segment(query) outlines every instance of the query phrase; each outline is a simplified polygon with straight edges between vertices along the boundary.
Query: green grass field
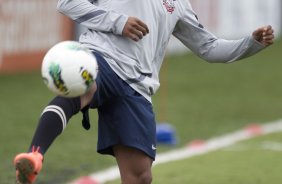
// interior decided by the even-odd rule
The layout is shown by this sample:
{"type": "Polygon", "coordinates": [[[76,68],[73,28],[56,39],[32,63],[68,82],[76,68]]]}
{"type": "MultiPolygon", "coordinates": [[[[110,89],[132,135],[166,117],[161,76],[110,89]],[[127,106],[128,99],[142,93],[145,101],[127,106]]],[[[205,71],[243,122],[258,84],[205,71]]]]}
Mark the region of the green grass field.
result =
{"type": "MultiPolygon", "coordinates": [[[[254,184],[277,184],[281,183],[282,179],[281,173],[282,165],[281,155],[282,151],[282,132],[259,137],[238,143],[220,150],[186,159],[169,163],[158,165],[153,168],[153,173],[154,177],[153,184],[187,184],[191,183],[196,184],[237,184],[241,183],[254,184]]],[[[116,184],[121,183],[118,181],[111,182],[107,182],[107,184],[116,184]]]]}
{"type": "MultiPolygon", "coordinates": [[[[183,146],[192,139],[205,139],[240,129],[250,123],[264,123],[274,120],[281,119],[282,99],[282,87],[281,83],[282,75],[281,51],[282,43],[280,39],[271,47],[255,56],[233,64],[209,64],[190,54],[178,56],[171,56],[166,59],[166,64],[162,71],[162,85],[159,92],[153,99],[157,121],[166,121],[175,126],[179,142],[175,147],[159,146],[159,152],[183,146]]],[[[42,110],[53,96],[44,85],[38,72],[13,75],[0,75],[0,123],[1,127],[0,142],[0,158],[1,162],[0,171],[0,184],[7,184],[14,183],[14,169],[12,165],[13,157],[19,152],[26,151],[29,145],[39,117],[42,110]]],[[[62,184],[79,176],[103,169],[116,163],[110,156],[101,156],[96,153],[97,129],[97,114],[94,110],[91,115],[92,129],[86,132],[81,126],[81,115],[78,115],[71,120],[68,127],[52,146],[46,155],[42,172],[38,179],[38,184],[62,184]]],[[[182,162],[172,163],[167,166],[158,166],[155,172],[156,178],[155,183],[183,183],[219,183],[221,170],[214,162],[222,164],[222,168],[228,165],[233,166],[234,162],[224,161],[225,157],[231,157],[231,155],[220,156],[226,151],[219,151],[206,156],[194,158],[181,166],[182,162]],[[173,173],[170,165],[180,165],[180,170],[187,164],[190,175],[173,173]],[[162,180],[168,173],[176,176],[177,181],[166,182],[162,180]],[[218,172],[219,180],[213,180],[213,172],[218,172]],[[203,165],[199,164],[205,161],[207,164],[203,165]]],[[[222,182],[233,181],[237,183],[263,183],[267,180],[275,182],[271,177],[260,180],[248,182],[247,175],[241,178],[235,173],[236,169],[223,174],[228,176],[222,182]]],[[[258,164],[261,160],[268,159],[270,163],[279,163],[275,158],[262,154],[257,156],[257,161],[251,161],[258,164]]],[[[256,171],[258,165],[250,165],[246,168],[254,178],[260,178],[261,173],[256,171]]],[[[243,154],[238,154],[236,160],[247,159],[243,154]]],[[[239,170],[243,170],[238,166],[234,165],[239,170]]]]}
{"type": "Polygon", "coordinates": [[[167,183],[167,184],[176,183],[182,184],[186,183],[209,184],[236,184],[240,183],[257,184],[279,184],[282,180],[281,172],[282,166],[282,161],[281,157],[282,149],[279,150],[271,149],[264,146],[265,145],[278,145],[282,148],[282,134],[280,133],[261,137],[242,142],[218,151],[210,153],[205,155],[194,157],[190,159],[173,162],[168,164],[156,166],[153,171],[155,178],[154,183],[158,184],[167,183]]]}

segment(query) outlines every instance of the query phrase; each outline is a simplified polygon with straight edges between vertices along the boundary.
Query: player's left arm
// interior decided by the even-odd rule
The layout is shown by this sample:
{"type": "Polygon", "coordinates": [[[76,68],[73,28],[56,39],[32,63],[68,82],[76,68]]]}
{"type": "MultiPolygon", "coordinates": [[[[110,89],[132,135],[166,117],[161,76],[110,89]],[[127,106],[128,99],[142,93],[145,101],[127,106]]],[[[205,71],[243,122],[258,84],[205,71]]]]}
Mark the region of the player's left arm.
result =
{"type": "Polygon", "coordinates": [[[174,30],[173,35],[177,38],[186,46],[196,54],[203,59],[209,62],[216,63],[228,63],[242,59],[253,55],[262,50],[273,43],[274,36],[273,34],[274,32],[271,26],[267,26],[259,28],[249,35],[241,39],[233,40],[222,39],[217,37],[211,33],[200,24],[196,15],[192,10],[191,5],[187,5],[186,9],[184,14],[178,22],[174,30]]]}

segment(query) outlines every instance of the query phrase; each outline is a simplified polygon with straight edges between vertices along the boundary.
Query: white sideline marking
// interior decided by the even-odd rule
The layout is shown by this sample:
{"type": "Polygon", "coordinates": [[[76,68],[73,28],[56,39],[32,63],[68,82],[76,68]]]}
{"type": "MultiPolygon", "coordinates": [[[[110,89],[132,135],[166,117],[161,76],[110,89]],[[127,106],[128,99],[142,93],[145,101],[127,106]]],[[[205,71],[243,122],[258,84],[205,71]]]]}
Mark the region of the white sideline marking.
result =
{"type": "MultiPolygon", "coordinates": [[[[272,122],[262,125],[252,125],[242,130],[237,131],[214,138],[208,140],[194,145],[192,144],[189,146],[164,153],[157,154],[156,160],[153,165],[153,166],[173,161],[189,158],[193,156],[204,154],[213,151],[226,147],[238,142],[249,139],[256,136],[260,135],[264,135],[268,134],[282,131],[282,120],[277,120],[279,121],[272,122]]],[[[120,177],[119,171],[117,165],[108,169],[89,175],[90,176],[82,177],[74,182],[70,184],[91,184],[102,184],[106,182],[115,180],[120,177]],[[87,178],[87,183],[82,180],[82,178],[87,178]]]]}

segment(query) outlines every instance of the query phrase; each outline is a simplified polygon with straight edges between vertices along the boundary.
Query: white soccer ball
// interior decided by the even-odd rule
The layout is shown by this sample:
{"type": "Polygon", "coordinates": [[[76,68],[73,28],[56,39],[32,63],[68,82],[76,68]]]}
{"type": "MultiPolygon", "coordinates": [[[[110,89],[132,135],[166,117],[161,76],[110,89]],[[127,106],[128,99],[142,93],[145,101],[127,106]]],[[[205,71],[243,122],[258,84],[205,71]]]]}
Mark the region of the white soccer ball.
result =
{"type": "Polygon", "coordinates": [[[46,54],[44,58],[42,63],[41,72],[44,82],[51,91],[58,95],[66,97],[76,97],[80,96],[84,94],[90,89],[94,82],[97,76],[98,71],[98,67],[97,63],[96,58],[90,50],[83,46],[79,43],[75,41],[63,41],[53,46],[46,54]]]}

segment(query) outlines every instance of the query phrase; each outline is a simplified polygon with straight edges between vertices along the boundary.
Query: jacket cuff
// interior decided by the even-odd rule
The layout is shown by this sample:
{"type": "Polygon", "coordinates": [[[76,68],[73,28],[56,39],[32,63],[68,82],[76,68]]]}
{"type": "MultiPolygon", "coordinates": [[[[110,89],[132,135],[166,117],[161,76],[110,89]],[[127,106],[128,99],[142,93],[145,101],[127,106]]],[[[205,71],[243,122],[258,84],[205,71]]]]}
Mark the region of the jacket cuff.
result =
{"type": "Polygon", "coordinates": [[[122,35],[123,30],[126,23],[128,19],[128,16],[126,15],[120,15],[118,19],[117,18],[116,23],[113,30],[113,33],[117,35],[122,35]]]}

